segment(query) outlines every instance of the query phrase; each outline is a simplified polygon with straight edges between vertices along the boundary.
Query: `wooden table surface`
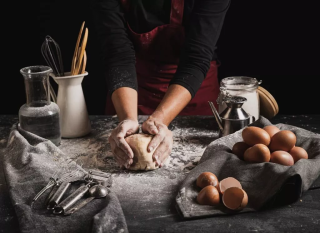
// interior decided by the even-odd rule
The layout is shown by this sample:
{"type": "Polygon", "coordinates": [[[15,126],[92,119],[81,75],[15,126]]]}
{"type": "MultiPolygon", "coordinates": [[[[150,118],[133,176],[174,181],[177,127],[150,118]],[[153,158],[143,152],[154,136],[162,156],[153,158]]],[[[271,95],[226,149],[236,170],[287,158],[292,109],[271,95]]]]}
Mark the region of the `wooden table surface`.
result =
{"type": "MultiPolygon", "coordinates": [[[[76,139],[63,139],[60,148],[63,152],[72,156],[88,168],[96,168],[112,174],[114,181],[113,189],[116,193],[119,199],[125,215],[129,232],[255,232],[304,232],[320,232],[320,179],[305,193],[299,201],[291,205],[271,210],[227,216],[219,216],[185,221],[181,219],[175,208],[174,200],[180,183],[188,172],[196,165],[207,145],[218,137],[218,129],[213,117],[192,116],[188,117],[177,117],[170,126],[174,134],[174,144],[171,156],[164,168],[151,172],[143,173],[120,171],[113,160],[107,140],[108,136],[117,123],[117,119],[110,116],[90,116],[93,132],[87,137],[76,139]]],[[[11,202],[3,171],[2,161],[4,148],[12,125],[18,121],[17,116],[0,116],[0,232],[19,232],[18,220],[11,202]]],[[[293,125],[320,134],[320,115],[302,115],[296,116],[278,115],[270,121],[275,124],[282,123],[293,125]]],[[[139,119],[141,123],[146,116],[142,116],[139,119]]]]}

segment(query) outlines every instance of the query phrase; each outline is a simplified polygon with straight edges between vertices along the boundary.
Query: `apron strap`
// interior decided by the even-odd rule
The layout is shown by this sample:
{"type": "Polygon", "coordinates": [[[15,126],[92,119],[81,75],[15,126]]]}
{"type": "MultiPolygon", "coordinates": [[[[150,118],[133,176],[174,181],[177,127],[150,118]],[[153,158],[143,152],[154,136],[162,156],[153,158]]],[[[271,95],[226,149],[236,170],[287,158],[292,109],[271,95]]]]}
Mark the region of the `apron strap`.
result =
{"type": "Polygon", "coordinates": [[[182,25],[183,20],[184,4],[184,0],[171,0],[171,9],[170,20],[170,24],[182,25]]]}

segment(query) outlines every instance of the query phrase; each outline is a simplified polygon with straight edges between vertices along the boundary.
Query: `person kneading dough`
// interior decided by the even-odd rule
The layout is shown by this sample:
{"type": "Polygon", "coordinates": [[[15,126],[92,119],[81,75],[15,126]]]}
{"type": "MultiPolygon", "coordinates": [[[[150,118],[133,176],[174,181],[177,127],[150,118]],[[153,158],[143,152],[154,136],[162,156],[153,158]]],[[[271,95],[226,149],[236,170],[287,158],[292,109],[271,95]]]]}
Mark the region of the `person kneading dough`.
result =
{"type": "MultiPolygon", "coordinates": [[[[154,135],[147,147],[148,155],[153,152],[152,158],[156,165],[161,167],[170,154],[173,142],[172,132],[167,127],[177,115],[213,115],[207,101],[214,102],[217,108],[216,100],[219,94],[218,69],[218,57],[216,53],[216,44],[220,35],[225,16],[230,4],[231,0],[159,0],[155,1],[139,0],[92,0],[93,16],[99,43],[101,47],[100,51],[103,73],[107,83],[107,89],[105,115],[117,115],[119,122],[118,126],[112,131],[109,141],[115,159],[120,166],[129,168],[136,158],[131,148],[125,139],[130,136],[139,132],[138,114],[150,116],[142,124],[141,131],[146,134],[154,135]]],[[[134,143],[132,147],[142,146],[141,142],[137,143],[132,139],[134,143]]],[[[144,168],[145,164],[137,163],[144,168]]]]}
{"type": "Polygon", "coordinates": [[[152,157],[153,153],[156,148],[149,152],[147,151],[147,147],[153,137],[152,135],[144,134],[135,134],[130,136],[125,139],[131,148],[134,154],[133,161],[132,165],[127,169],[132,170],[154,170],[158,168],[159,167],[155,162],[152,157]]]}

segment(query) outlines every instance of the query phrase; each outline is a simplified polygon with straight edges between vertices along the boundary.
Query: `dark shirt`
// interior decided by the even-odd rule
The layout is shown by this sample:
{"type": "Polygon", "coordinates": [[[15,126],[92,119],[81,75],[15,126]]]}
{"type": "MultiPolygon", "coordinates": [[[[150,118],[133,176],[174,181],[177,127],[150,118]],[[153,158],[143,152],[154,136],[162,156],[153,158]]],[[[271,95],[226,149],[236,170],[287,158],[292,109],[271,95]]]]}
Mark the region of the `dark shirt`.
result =
{"type": "MultiPolygon", "coordinates": [[[[148,32],[161,25],[168,24],[170,19],[171,0],[131,0],[130,5],[130,9],[126,15],[119,0],[93,0],[92,9],[99,40],[101,44],[101,51],[104,73],[106,79],[109,95],[118,88],[123,87],[130,87],[137,90],[137,85],[135,65],[135,53],[133,45],[128,36],[127,20],[133,31],[140,33],[148,32]]],[[[191,94],[193,98],[196,93],[210,68],[210,61],[218,59],[215,53],[217,40],[218,40],[226,13],[229,7],[231,0],[185,0],[183,18],[183,24],[185,31],[186,38],[180,55],[180,59],[177,71],[170,84],[178,84],[186,88],[191,94]]]]}

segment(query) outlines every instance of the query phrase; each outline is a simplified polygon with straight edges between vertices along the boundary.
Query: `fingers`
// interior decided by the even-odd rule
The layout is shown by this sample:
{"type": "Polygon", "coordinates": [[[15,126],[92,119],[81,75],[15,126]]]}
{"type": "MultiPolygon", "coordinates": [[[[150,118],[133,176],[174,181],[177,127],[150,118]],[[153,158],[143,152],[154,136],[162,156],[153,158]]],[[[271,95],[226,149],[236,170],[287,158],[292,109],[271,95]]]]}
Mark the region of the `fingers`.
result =
{"type": "Polygon", "coordinates": [[[119,165],[123,165],[124,167],[129,168],[130,164],[131,165],[133,161],[133,159],[127,157],[127,155],[119,148],[115,148],[114,152],[116,161],[117,161],[119,165]]]}
{"type": "Polygon", "coordinates": [[[166,158],[170,155],[172,147],[172,131],[168,130],[167,126],[161,123],[151,119],[149,119],[143,123],[142,130],[147,133],[149,133],[155,135],[150,142],[147,148],[147,152],[151,152],[156,148],[157,148],[153,154],[153,159],[155,160],[156,164],[157,165],[161,167],[166,158]]]}
{"type": "Polygon", "coordinates": [[[132,150],[128,144],[125,140],[124,138],[124,134],[121,132],[115,135],[111,135],[112,138],[116,145],[116,147],[119,147],[120,148],[126,153],[129,158],[133,158],[133,154],[132,150]]]}
{"type": "Polygon", "coordinates": [[[116,141],[111,137],[109,137],[109,140],[112,152],[113,152],[114,158],[116,161],[120,166],[120,167],[123,166],[127,168],[132,164],[133,160],[132,158],[128,157],[128,155],[119,147],[117,145],[116,141]]]}
{"type": "Polygon", "coordinates": [[[148,152],[152,152],[154,149],[155,148],[159,146],[162,141],[163,141],[166,136],[166,134],[168,130],[166,126],[164,125],[158,125],[158,132],[152,139],[149,144],[147,150],[148,148],[148,152]]]}
{"type": "Polygon", "coordinates": [[[142,129],[143,131],[152,135],[158,134],[159,133],[158,130],[157,126],[156,126],[154,121],[148,120],[144,122],[142,126],[142,129]]]}
{"type": "Polygon", "coordinates": [[[122,124],[117,127],[112,133],[111,136],[115,143],[116,143],[117,147],[121,148],[128,156],[128,157],[132,159],[134,155],[132,150],[128,144],[125,140],[124,138],[127,133],[128,127],[127,125],[122,122],[122,124]]]}
{"type": "Polygon", "coordinates": [[[132,150],[128,144],[123,137],[119,138],[121,137],[117,138],[116,143],[118,148],[120,148],[128,157],[132,159],[133,157],[133,152],[132,150]]]}
{"type": "Polygon", "coordinates": [[[121,122],[118,127],[119,127],[119,131],[121,131],[126,136],[127,136],[137,133],[139,130],[139,124],[135,121],[129,120],[125,120],[121,122]]]}
{"type": "Polygon", "coordinates": [[[134,155],[132,150],[128,144],[125,139],[125,135],[126,136],[136,133],[139,129],[139,125],[137,121],[132,120],[128,119],[121,122],[119,124],[112,132],[109,138],[109,142],[111,147],[112,152],[114,156],[115,161],[122,167],[129,168],[132,163],[133,163],[133,159],[134,155]]]}
{"type": "MultiPolygon", "coordinates": [[[[166,125],[161,123],[161,122],[150,119],[143,123],[142,127],[142,131],[150,134],[154,135],[147,148],[148,152],[154,151],[153,156],[153,158],[157,166],[162,167],[164,162],[168,157],[171,153],[173,141],[172,136],[172,132],[168,129],[166,125]],[[155,147],[156,149],[154,152],[155,147]]],[[[133,161],[134,154],[131,148],[126,141],[125,137],[135,133],[139,130],[139,125],[137,121],[129,120],[125,120],[120,123],[112,132],[109,138],[109,140],[112,152],[113,152],[115,161],[122,167],[129,168],[133,161]]]]}
{"type": "Polygon", "coordinates": [[[167,134],[163,141],[160,144],[153,154],[153,157],[156,163],[160,168],[161,166],[162,168],[163,164],[170,154],[172,150],[173,139],[172,138],[172,132],[168,130],[167,134]]]}

